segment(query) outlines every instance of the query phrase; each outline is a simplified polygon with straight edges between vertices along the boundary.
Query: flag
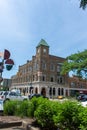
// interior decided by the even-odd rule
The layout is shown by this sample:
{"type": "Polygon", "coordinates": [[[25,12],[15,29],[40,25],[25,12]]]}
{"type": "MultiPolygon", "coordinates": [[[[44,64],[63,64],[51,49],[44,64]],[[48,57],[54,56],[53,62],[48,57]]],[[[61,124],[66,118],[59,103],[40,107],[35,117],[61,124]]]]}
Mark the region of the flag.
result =
{"type": "Polygon", "coordinates": [[[10,52],[9,51],[5,49],[4,54],[4,60],[8,59],[10,56],[10,52]]]}

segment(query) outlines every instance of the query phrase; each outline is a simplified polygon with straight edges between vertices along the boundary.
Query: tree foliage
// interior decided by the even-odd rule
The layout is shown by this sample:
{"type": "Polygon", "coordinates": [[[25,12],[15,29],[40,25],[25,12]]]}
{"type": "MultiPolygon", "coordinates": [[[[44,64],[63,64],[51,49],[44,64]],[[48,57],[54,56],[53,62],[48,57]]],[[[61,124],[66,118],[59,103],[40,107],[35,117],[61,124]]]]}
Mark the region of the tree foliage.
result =
{"type": "Polygon", "coordinates": [[[85,77],[86,79],[87,73],[87,50],[84,50],[84,51],[73,54],[72,54],[65,59],[67,59],[64,63],[62,67],[62,69],[61,74],[65,74],[71,71],[73,72],[73,74],[79,77],[85,77]]]}
{"type": "Polygon", "coordinates": [[[80,8],[85,9],[87,5],[87,0],[81,0],[80,3],[80,8]]]}

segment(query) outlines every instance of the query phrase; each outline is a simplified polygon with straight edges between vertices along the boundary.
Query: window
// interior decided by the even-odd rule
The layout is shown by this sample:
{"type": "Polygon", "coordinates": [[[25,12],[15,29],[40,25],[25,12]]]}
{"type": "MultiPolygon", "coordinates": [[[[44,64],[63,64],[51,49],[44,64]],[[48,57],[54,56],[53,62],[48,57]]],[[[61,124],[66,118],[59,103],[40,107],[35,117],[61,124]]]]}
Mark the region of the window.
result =
{"type": "Polygon", "coordinates": [[[57,81],[59,84],[64,83],[64,77],[60,76],[59,75],[57,81]]]}
{"type": "Polygon", "coordinates": [[[42,63],[42,69],[46,69],[46,62],[44,60],[42,63]]]}
{"type": "Polygon", "coordinates": [[[53,95],[55,95],[55,88],[53,88],[53,95]]]}
{"type": "Polygon", "coordinates": [[[69,86],[74,87],[76,86],[76,83],[75,82],[71,82],[71,85],[69,86]]]}
{"type": "Polygon", "coordinates": [[[33,65],[33,70],[36,70],[37,69],[37,65],[36,61],[33,65]]]}
{"type": "Polygon", "coordinates": [[[10,94],[8,95],[12,96],[16,96],[18,95],[14,92],[10,92],[10,94]]]}
{"type": "Polygon", "coordinates": [[[42,77],[42,81],[46,81],[46,76],[44,74],[42,77]]]}
{"type": "Polygon", "coordinates": [[[54,71],[54,64],[52,62],[50,65],[50,70],[53,71],[54,71]]]}
{"type": "Polygon", "coordinates": [[[29,71],[31,72],[32,71],[32,67],[30,65],[29,67],[29,71]]]}
{"type": "Polygon", "coordinates": [[[62,87],[61,89],[61,95],[65,94],[64,93],[64,91],[62,87]]]}
{"type": "Polygon", "coordinates": [[[51,77],[51,82],[53,82],[53,77],[51,77]]]}
{"type": "Polygon", "coordinates": [[[61,66],[59,64],[57,67],[57,72],[60,72],[61,70],[61,66]]]}
{"type": "Polygon", "coordinates": [[[36,67],[37,71],[39,68],[39,64],[37,62],[36,67]]]}
{"type": "Polygon", "coordinates": [[[54,76],[51,76],[50,79],[51,82],[54,82],[54,76]]]}
{"type": "Polygon", "coordinates": [[[52,95],[52,88],[50,87],[49,91],[49,95],[52,95]]]}
{"type": "Polygon", "coordinates": [[[33,74],[33,82],[35,80],[35,76],[33,74]]]}
{"type": "Polygon", "coordinates": [[[60,88],[58,88],[58,95],[60,95],[60,88]]]}

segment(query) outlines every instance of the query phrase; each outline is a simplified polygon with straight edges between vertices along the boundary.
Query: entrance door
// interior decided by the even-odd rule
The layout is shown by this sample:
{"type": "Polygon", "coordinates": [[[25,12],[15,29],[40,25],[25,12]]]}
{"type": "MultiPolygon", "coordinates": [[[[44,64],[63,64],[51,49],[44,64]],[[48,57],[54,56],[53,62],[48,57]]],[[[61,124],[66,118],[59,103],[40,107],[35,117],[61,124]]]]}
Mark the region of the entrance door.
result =
{"type": "Polygon", "coordinates": [[[42,95],[46,96],[46,88],[42,88],[41,93],[42,95]]]}

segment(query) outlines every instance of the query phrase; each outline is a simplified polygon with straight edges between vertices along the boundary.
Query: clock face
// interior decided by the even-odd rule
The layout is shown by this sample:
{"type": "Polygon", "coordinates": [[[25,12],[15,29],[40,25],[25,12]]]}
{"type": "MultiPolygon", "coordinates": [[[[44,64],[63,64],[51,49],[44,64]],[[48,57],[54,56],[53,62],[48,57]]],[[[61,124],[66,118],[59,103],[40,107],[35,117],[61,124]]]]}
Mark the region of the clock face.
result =
{"type": "Polygon", "coordinates": [[[44,47],[43,52],[46,53],[46,49],[44,47]]]}
{"type": "Polygon", "coordinates": [[[39,54],[40,50],[39,47],[37,51],[39,54]]]}

